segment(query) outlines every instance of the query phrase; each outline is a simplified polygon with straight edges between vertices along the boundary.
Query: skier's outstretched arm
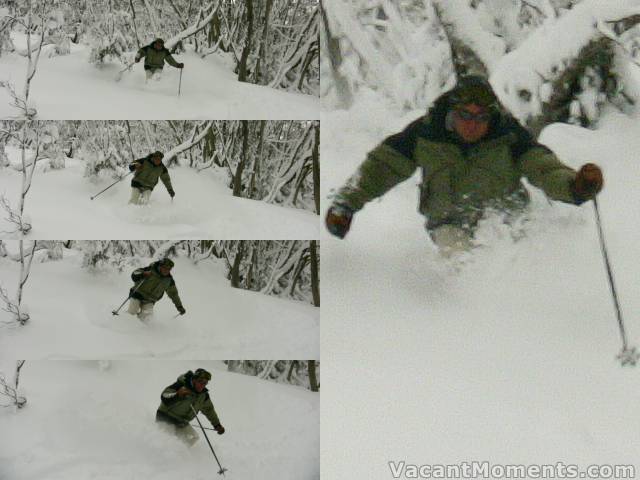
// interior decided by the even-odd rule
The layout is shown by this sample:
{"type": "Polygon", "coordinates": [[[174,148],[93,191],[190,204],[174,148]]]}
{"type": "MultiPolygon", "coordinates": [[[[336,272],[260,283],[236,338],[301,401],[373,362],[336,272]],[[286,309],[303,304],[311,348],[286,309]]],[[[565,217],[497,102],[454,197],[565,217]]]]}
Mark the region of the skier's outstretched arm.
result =
{"type": "Polygon", "coordinates": [[[389,137],[368,154],[366,159],[360,166],[357,171],[336,194],[334,201],[327,214],[326,223],[328,230],[337,237],[343,238],[349,230],[353,214],[363,208],[366,203],[383,195],[396,185],[412,176],[418,166],[413,155],[419,131],[424,128],[424,119],[418,119],[407,127],[404,131],[389,137]]]}
{"type": "Polygon", "coordinates": [[[160,177],[160,179],[163,183],[169,194],[172,198],[176,195],[172,187],[171,180],[169,175],[168,170],[165,166],[164,170],[160,177]]]}
{"type": "Polygon", "coordinates": [[[603,177],[600,168],[594,164],[590,163],[583,165],[578,172],[561,162],[557,156],[548,148],[536,142],[531,139],[524,147],[520,147],[521,153],[518,160],[523,174],[531,184],[544,191],[546,195],[552,199],[567,203],[579,205],[593,198],[603,187],[603,177]]]}
{"type": "Polygon", "coordinates": [[[167,54],[165,58],[166,62],[170,65],[176,68],[183,68],[184,66],[184,64],[176,61],[172,55],[171,54],[167,54]]]}
{"type": "Polygon", "coordinates": [[[179,313],[183,315],[186,311],[183,306],[181,300],[179,296],[176,285],[174,280],[171,285],[166,292],[167,294],[174,304],[179,313]]]}
{"type": "Polygon", "coordinates": [[[567,203],[578,205],[592,198],[602,189],[603,181],[601,169],[593,164],[585,164],[578,172],[566,165],[547,147],[537,142],[531,134],[514,119],[510,120],[509,129],[516,139],[510,148],[514,161],[518,162],[522,175],[534,186],[544,191],[549,198],[567,203]]]}
{"type": "Polygon", "coordinates": [[[209,396],[207,393],[207,399],[204,403],[201,409],[202,413],[206,416],[218,433],[219,434],[223,434],[225,430],[221,423],[209,396]]]}
{"type": "Polygon", "coordinates": [[[140,48],[136,54],[135,59],[135,61],[136,63],[146,56],[146,50],[143,46],[143,48],[140,48]]]}

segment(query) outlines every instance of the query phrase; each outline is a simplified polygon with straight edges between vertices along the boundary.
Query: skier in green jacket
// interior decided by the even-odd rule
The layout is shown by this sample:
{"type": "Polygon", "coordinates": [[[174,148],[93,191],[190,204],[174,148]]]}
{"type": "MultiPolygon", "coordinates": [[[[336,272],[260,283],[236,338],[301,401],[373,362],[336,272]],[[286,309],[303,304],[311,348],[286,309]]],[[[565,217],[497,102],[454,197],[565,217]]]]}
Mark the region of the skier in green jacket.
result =
{"type": "Polygon", "coordinates": [[[138,159],[129,165],[129,170],[135,172],[131,182],[132,192],[129,203],[140,205],[147,204],[151,193],[160,179],[172,199],[175,195],[168,170],[162,162],[163,156],[163,152],[157,151],[148,156],[138,159]]]}
{"type": "Polygon", "coordinates": [[[583,165],[577,172],[561,162],[551,150],[536,141],[514,118],[500,110],[498,101],[489,83],[479,76],[463,77],[453,90],[442,95],[427,114],[412,123],[403,131],[387,138],[369,154],[358,170],[336,194],[326,216],[326,225],[331,234],[342,239],[349,231],[353,215],[370,201],[383,195],[394,186],[411,177],[418,167],[423,175],[420,190],[419,210],[426,218],[426,228],[441,253],[446,256],[472,248],[475,228],[487,209],[500,210],[512,215],[523,211],[529,200],[529,194],[521,181],[523,177],[552,199],[577,205],[591,199],[603,188],[603,176],[599,167],[590,163],[583,165]]]}
{"type": "Polygon", "coordinates": [[[133,315],[137,315],[140,320],[145,321],[149,320],[153,313],[154,304],[162,298],[166,292],[180,314],[184,315],[186,311],[181,302],[176,285],[171,273],[174,263],[171,259],[165,258],[146,267],[137,269],[132,273],[131,277],[135,285],[131,288],[128,312],[133,315]]]}
{"type": "Polygon", "coordinates": [[[161,402],[156,413],[156,420],[165,429],[175,434],[190,447],[199,440],[199,436],[190,423],[195,417],[197,413],[201,412],[205,415],[219,435],[224,434],[225,430],[220,421],[211,400],[208,389],[206,387],[211,380],[211,373],[199,367],[195,372],[189,371],[178,378],[176,382],[164,389],[161,395],[161,402]]]}
{"type": "Polygon", "coordinates": [[[165,62],[174,67],[180,69],[184,68],[184,63],[180,63],[175,60],[169,51],[169,50],[164,47],[164,41],[160,38],[156,38],[152,43],[139,49],[135,57],[135,62],[137,63],[143,58],[145,58],[144,67],[147,81],[153,77],[158,78],[163,69],[165,62]]]}

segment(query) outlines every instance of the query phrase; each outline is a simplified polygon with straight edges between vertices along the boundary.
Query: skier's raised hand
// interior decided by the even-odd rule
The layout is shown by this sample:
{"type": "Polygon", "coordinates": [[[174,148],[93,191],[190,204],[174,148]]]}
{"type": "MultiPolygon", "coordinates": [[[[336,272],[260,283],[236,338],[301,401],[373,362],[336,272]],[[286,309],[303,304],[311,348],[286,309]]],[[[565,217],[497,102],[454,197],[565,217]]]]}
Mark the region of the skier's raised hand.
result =
{"type": "Polygon", "coordinates": [[[184,397],[192,395],[192,394],[191,390],[186,387],[180,387],[176,393],[177,396],[180,397],[184,397]]]}
{"type": "Polygon", "coordinates": [[[216,425],[213,426],[213,427],[219,435],[221,435],[225,433],[225,428],[220,424],[216,425]]]}
{"type": "Polygon", "coordinates": [[[325,221],[327,228],[331,234],[341,239],[344,238],[349,231],[353,215],[353,210],[344,205],[338,204],[334,204],[328,210],[325,221]]]}
{"type": "Polygon", "coordinates": [[[177,67],[180,69],[184,68],[184,63],[179,63],[178,62],[177,67]]]}
{"type": "Polygon", "coordinates": [[[575,177],[574,189],[576,196],[582,200],[588,200],[593,198],[596,194],[602,190],[604,181],[601,169],[596,165],[592,163],[587,163],[580,168],[575,177]]]}
{"type": "Polygon", "coordinates": [[[185,308],[181,306],[179,307],[178,308],[178,312],[181,314],[179,315],[184,315],[186,312],[185,308]]]}

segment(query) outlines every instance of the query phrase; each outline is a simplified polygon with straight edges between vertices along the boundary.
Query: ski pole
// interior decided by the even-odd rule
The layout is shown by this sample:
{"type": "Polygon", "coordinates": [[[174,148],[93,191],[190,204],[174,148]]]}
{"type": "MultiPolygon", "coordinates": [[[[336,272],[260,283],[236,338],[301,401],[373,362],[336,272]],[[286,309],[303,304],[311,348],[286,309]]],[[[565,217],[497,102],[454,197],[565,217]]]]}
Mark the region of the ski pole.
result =
{"type": "Polygon", "coordinates": [[[180,69],[179,84],[178,96],[180,97],[181,91],[181,84],[182,76],[183,68],[180,69]]]}
{"type": "Polygon", "coordinates": [[[121,309],[125,304],[131,297],[142,285],[147,279],[148,278],[144,278],[135,288],[133,291],[131,291],[127,297],[117,309],[112,311],[113,316],[114,315],[119,315],[119,312],[121,309]]]}
{"type": "Polygon", "coordinates": [[[610,288],[613,300],[620,333],[622,341],[622,349],[617,358],[623,366],[628,365],[635,366],[640,358],[640,354],[635,347],[629,347],[621,309],[615,284],[612,268],[610,262],[607,248],[605,242],[604,234],[597,200],[594,196],[593,202],[601,249],[606,268],[610,288]]]}
{"type": "Polygon", "coordinates": [[[98,196],[118,183],[122,181],[125,178],[133,173],[133,171],[131,171],[121,178],[115,182],[93,196],[89,198],[92,200],[94,199],[98,196]]]}
{"type": "Polygon", "coordinates": [[[222,467],[214,450],[209,440],[204,428],[197,415],[197,413],[193,407],[193,405],[191,405],[191,410],[192,410],[206,440],[220,469],[217,473],[222,475],[225,476],[224,473],[229,470],[227,469],[222,467]]]}

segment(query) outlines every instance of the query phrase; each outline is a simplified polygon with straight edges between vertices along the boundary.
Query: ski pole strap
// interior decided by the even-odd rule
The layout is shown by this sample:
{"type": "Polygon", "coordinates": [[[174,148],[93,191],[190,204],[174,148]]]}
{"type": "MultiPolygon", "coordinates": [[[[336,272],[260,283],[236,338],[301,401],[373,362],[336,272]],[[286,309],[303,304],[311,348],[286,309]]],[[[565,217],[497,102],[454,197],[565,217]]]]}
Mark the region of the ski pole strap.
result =
{"type": "Polygon", "coordinates": [[[623,350],[627,350],[627,340],[622,313],[612,270],[607,249],[605,242],[601,219],[597,200],[594,196],[593,200],[596,220],[596,221],[601,249],[607,272],[611,292],[613,300],[620,332],[623,344],[623,350]]]}

